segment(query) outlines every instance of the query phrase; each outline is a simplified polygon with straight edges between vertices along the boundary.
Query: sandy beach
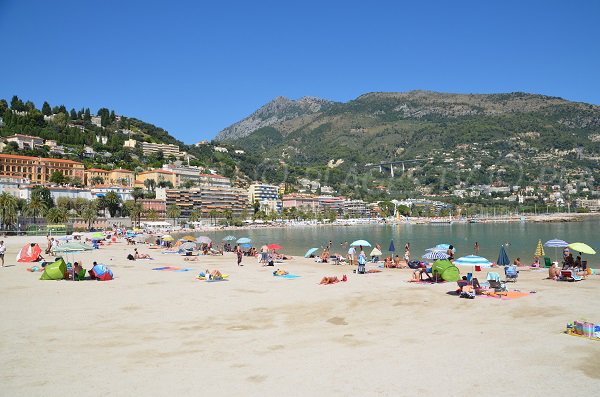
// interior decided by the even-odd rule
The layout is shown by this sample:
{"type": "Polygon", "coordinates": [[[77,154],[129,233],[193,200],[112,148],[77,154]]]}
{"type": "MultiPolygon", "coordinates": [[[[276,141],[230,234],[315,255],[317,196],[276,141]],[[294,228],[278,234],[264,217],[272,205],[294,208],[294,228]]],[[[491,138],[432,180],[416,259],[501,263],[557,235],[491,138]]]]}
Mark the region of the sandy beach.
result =
{"type": "MultiPolygon", "coordinates": [[[[514,288],[537,293],[518,299],[502,300],[490,298],[462,299],[448,294],[457,284],[420,285],[406,282],[411,276],[410,270],[385,269],[381,274],[355,275],[349,266],[333,266],[298,257],[279,266],[301,278],[281,279],[272,276],[273,268],[260,266],[255,259],[244,257],[243,267],[237,267],[234,255],[200,257],[198,262],[185,262],[181,256],[161,254],[145,245],[138,245],[139,252],[151,254],[156,260],[128,261],[125,256],[133,249],[122,242],[78,255],[88,270],[93,259],[111,266],[116,279],[106,282],[39,281],[40,274],[25,271],[29,264],[15,263],[16,252],[27,240],[9,236],[5,268],[0,269],[0,396],[200,395],[289,396],[327,395],[426,396],[478,394],[511,396],[594,395],[600,384],[600,342],[563,334],[566,322],[577,320],[600,322],[600,275],[577,283],[546,281],[547,271],[522,271],[514,288]],[[208,283],[194,279],[197,273],[208,268],[229,274],[228,282],[208,283]],[[326,286],[317,284],[324,275],[348,275],[349,282],[326,286]],[[194,269],[188,272],[151,271],[163,265],[194,269]]],[[[34,238],[44,248],[45,237],[34,238]]],[[[475,274],[484,280],[486,271],[475,274]]]]}

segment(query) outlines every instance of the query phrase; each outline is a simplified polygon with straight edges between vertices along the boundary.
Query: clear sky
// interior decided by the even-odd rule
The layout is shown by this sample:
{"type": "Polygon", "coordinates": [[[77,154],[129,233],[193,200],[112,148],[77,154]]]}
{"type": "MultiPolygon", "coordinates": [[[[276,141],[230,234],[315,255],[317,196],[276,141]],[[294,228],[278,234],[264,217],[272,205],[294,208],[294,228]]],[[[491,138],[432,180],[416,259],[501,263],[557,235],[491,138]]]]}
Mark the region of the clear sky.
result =
{"type": "Polygon", "coordinates": [[[39,108],[45,99],[52,105],[64,104],[69,108],[90,107],[93,111],[102,106],[161,126],[186,143],[214,137],[222,129],[244,117],[278,95],[295,99],[308,95],[346,102],[365,92],[422,89],[448,92],[481,93],[523,91],[563,97],[572,100],[600,104],[600,1],[481,1],[209,1],[151,1],[147,0],[57,1],[0,0],[0,96],[9,100],[12,95],[33,100],[39,108]]]}

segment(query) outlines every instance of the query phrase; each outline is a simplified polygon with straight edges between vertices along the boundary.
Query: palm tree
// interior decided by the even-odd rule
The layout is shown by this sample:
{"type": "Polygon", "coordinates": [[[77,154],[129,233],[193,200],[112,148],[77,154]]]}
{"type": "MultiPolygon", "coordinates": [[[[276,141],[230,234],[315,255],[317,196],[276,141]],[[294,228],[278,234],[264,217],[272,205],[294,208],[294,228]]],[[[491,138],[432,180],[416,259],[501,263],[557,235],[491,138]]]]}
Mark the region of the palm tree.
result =
{"type": "Polygon", "coordinates": [[[138,203],[134,201],[129,201],[127,202],[126,203],[126,208],[128,209],[130,217],[133,221],[135,225],[136,220],[137,222],[138,227],[139,226],[141,219],[140,219],[143,212],[143,207],[141,203],[138,203]]]}
{"type": "Polygon", "coordinates": [[[6,192],[0,193],[0,220],[3,227],[7,227],[13,225],[17,222],[18,215],[17,206],[17,199],[13,196],[6,192]]]}
{"type": "Polygon", "coordinates": [[[36,196],[32,196],[28,204],[25,209],[25,214],[33,217],[34,224],[36,224],[36,220],[38,215],[43,215],[47,208],[46,202],[37,195],[36,196]]]}
{"type": "Polygon", "coordinates": [[[122,203],[122,201],[119,195],[113,191],[109,191],[104,197],[104,202],[108,210],[111,217],[115,216],[122,203]]]}
{"type": "Polygon", "coordinates": [[[191,222],[198,222],[200,219],[202,214],[200,210],[198,209],[194,209],[191,213],[189,218],[191,222]]]}
{"type": "Polygon", "coordinates": [[[181,216],[181,212],[180,208],[175,205],[168,205],[166,209],[166,214],[167,218],[172,218],[176,223],[176,219],[180,217],[181,216]]]}
{"type": "Polygon", "coordinates": [[[209,212],[209,216],[214,226],[216,218],[216,217],[218,213],[216,210],[212,210],[209,212]]]}
{"type": "Polygon", "coordinates": [[[146,187],[148,191],[154,191],[156,186],[156,181],[153,179],[146,179],[144,182],[144,186],[146,187]]]}
{"type": "Polygon", "coordinates": [[[90,201],[87,206],[83,208],[81,215],[82,219],[87,222],[88,226],[88,230],[92,228],[91,227],[94,221],[96,221],[98,217],[97,212],[97,206],[95,201],[90,201]]]}
{"type": "Polygon", "coordinates": [[[158,212],[154,209],[149,209],[146,214],[146,218],[151,221],[155,221],[159,219],[159,217],[158,212]]]}
{"type": "Polygon", "coordinates": [[[227,209],[223,211],[223,214],[227,221],[228,225],[230,224],[233,218],[233,212],[231,209],[227,209]]]}
{"type": "Polygon", "coordinates": [[[66,209],[64,208],[57,207],[53,207],[47,211],[45,216],[48,223],[53,224],[57,224],[66,222],[68,219],[68,213],[66,209]]]}
{"type": "Polygon", "coordinates": [[[140,187],[135,187],[132,192],[132,196],[135,202],[137,202],[137,200],[144,197],[144,192],[142,188],[140,187]]]}

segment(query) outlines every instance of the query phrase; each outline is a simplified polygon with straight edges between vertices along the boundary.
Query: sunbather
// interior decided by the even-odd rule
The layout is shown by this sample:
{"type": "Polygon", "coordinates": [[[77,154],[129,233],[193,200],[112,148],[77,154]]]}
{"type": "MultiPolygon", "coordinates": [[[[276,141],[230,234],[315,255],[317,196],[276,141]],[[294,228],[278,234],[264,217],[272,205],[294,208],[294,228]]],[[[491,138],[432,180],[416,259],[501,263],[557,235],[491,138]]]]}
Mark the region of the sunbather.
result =
{"type": "Polygon", "coordinates": [[[553,264],[549,269],[548,279],[558,280],[560,278],[561,272],[561,271],[556,264],[553,264]]]}
{"type": "Polygon", "coordinates": [[[134,250],[134,258],[137,259],[153,259],[147,254],[139,253],[136,247],[134,250]]]}
{"type": "Polygon", "coordinates": [[[216,270],[216,269],[210,272],[209,273],[208,268],[205,272],[205,276],[207,280],[219,280],[223,279],[223,277],[222,273],[218,270],[216,270]]]}
{"type": "Polygon", "coordinates": [[[198,261],[199,259],[199,257],[197,256],[186,256],[185,258],[184,256],[184,261],[198,261]]]}
{"type": "Polygon", "coordinates": [[[384,267],[387,268],[392,268],[393,266],[392,258],[393,257],[389,256],[385,258],[384,267]]]}
{"type": "Polygon", "coordinates": [[[279,276],[287,275],[290,273],[284,270],[278,269],[272,274],[279,276]]]}
{"type": "Polygon", "coordinates": [[[432,268],[430,267],[422,266],[414,271],[413,273],[413,277],[411,281],[415,282],[418,281],[423,281],[423,274],[427,275],[428,280],[432,280],[431,276],[428,274],[432,272],[432,268]]]}
{"type": "Polygon", "coordinates": [[[328,277],[326,276],[321,279],[320,284],[326,285],[328,284],[332,284],[340,282],[340,281],[337,276],[328,277]]]}

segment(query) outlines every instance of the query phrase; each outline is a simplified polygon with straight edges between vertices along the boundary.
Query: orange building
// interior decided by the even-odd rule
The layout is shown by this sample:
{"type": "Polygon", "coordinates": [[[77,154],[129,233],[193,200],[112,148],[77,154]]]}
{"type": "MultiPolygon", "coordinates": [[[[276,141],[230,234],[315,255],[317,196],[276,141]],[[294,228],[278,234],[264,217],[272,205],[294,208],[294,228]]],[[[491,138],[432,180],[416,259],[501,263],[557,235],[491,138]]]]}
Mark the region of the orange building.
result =
{"type": "Polygon", "coordinates": [[[92,169],[85,170],[85,183],[87,186],[91,186],[95,183],[96,184],[103,184],[108,183],[109,175],[110,171],[94,168],[90,168],[92,169]],[[93,180],[96,178],[101,178],[101,181],[93,180]]]}
{"type": "Polygon", "coordinates": [[[125,186],[133,187],[135,180],[135,176],[134,172],[129,170],[123,169],[115,169],[110,172],[107,183],[125,186]]]}
{"type": "Polygon", "coordinates": [[[77,178],[83,183],[85,179],[85,172],[83,164],[75,161],[62,159],[46,158],[4,154],[0,154],[0,174],[4,174],[9,176],[26,178],[30,180],[32,184],[41,184],[48,183],[51,176],[54,172],[61,172],[65,177],[72,178],[77,178]]]}

